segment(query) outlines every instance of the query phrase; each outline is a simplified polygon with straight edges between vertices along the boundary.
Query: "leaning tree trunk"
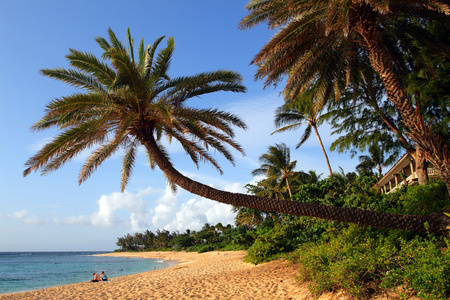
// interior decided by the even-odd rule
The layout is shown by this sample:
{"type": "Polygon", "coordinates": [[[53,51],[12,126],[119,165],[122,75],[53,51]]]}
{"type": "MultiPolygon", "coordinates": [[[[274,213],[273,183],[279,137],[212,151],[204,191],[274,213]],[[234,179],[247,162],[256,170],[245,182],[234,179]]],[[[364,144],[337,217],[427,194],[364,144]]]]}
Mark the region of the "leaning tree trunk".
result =
{"type": "Polygon", "coordinates": [[[246,207],[265,211],[320,218],[342,222],[354,223],[359,225],[372,226],[382,228],[400,229],[410,231],[426,232],[424,223],[428,222],[429,226],[428,231],[439,234],[446,234],[449,223],[449,219],[442,213],[437,213],[428,216],[410,215],[404,215],[389,213],[330,206],[312,203],[299,202],[291,200],[280,200],[272,199],[251,195],[221,191],[193,180],[183,175],[177,171],[160,150],[153,136],[149,129],[147,132],[141,132],[137,137],[146,148],[154,161],[165,174],[167,178],[182,188],[194,194],[223,203],[241,207],[246,207]]]}
{"type": "Polygon", "coordinates": [[[414,107],[407,94],[405,86],[402,83],[395,69],[390,55],[384,43],[381,31],[377,24],[377,14],[369,4],[362,2],[355,7],[351,18],[350,23],[354,30],[362,36],[362,45],[367,50],[369,59],[372,67],[378,73],[387,92],[388,99],[393,103],[400,113],[403,123],[410,131],[409,135],[422,149],[428,160],[433,163],[441,179],[445,182],[450,194],[450,154],[448,148],[439,136],[433,132],[431,124],[427,124],[424,120],[423,116],[418,109],[414,107]]]}
{"type": "Polygon", "coordinates": [[[312,126],[315,131],[316,135],[318,139],[322,150],[325,157],[328,168],[331,176],[333,175],[332,172],[331,166],[326,152],[322,142],[322,140],[320,136],[317,128],[316,125],[312,125],[312,126]]]}
{"type": "Polygon", "coordinates": [[[286,183],[288,190],[290,198],[291,200],[292,198],[292,194],[290,186],[288,177],[286,177],[286,183]]]}

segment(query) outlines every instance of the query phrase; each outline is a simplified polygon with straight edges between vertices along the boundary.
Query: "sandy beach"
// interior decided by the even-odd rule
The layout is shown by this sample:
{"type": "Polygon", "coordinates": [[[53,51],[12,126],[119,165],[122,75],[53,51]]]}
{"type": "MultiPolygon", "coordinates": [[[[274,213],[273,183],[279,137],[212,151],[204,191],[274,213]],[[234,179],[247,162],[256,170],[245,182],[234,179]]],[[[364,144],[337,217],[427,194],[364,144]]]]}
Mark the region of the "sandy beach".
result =
{"type": "MultiPolygon", "coordinates": [[[[243,299],[319,299],[323,300],[351,299],[341,293],[327,293],[318,298],[314,298],[309,291],[306,283],[300,284],[294,279],[298,274],[298,266],[289,266],[288,262],[279,260],[255,266],[243,261],[246,251],[236,251],[232,252],[210,252],[206,253],[164,252],[114,253],[105,255],[162,259],[166,261],[172,261],[175,265],[169,268],[122,277],[111,278],[111,282],[81,283],[66,285],[29,292],[0,295],[0,299],[81,299],[85,300],[106,299],[243,299]]],[[[388,299],[398,299],[392,296],[388,299]]],[[[385,299],[383,296],[376,299],[385,299]]]]}
{"type": "Polygon", "coordinates": [[[296,267],[286,267],[287,263],[279,261],[255,266],[243,262],[245,251],[237,252],[211,252],[207,253],[165,252],[115,253],[107,255],[149,258],[159,258],[165,260],[177,261],[173,267],[124,277],[112,278],[110,282],[87,283],[81,283],[66,285],[29,292],[0,295],[0,299],[138,299],[300,299],[295,297],[299,290],[295,283],[296,267]]]}

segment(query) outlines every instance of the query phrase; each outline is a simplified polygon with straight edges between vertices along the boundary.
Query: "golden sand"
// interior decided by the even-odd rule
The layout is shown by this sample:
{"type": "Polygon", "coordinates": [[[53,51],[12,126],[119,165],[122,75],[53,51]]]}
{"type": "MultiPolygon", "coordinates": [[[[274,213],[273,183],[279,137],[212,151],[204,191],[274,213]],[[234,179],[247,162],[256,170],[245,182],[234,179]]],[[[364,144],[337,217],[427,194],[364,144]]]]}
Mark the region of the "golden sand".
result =
{"type": "MultiPolygon", "coordinates": [[[[105,255],[133,257],[154,258],[176,261],[176,265],[170,268],[152,271],[123,277],[113,278],[109,282],[85,283],[79,283],[38,290],[29,292],[0,295],[0,299],[80,299],[84,300],[107,299],[209,299],[240,299],[244,300],[253,299],[257,300],[300,299],[317,299],[311,296],[306,283],[298,284],[295,279],[298,274],[297,266],[288,266],[288,262],[280,260],[255,266],[243,261],[246,251],[234,251],[232,252],[210,252],[201,254],[181,252],[150,252],[128,253],[114,253],[105,255]]],[[[351,299],[341,293],[328,294],[322,295],[319,299],[351,299]]],[[[398,299],[394,296],[388,299],[398,299]]]]}

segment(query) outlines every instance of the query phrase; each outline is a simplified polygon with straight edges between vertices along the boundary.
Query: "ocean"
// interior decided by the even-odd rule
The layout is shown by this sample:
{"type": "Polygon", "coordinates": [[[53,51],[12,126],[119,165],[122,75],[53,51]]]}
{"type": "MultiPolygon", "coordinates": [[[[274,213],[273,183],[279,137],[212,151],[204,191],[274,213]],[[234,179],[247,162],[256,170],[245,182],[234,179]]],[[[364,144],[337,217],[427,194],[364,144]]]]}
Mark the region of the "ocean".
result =
{"type": "Polygon", "coordinates": [[[96,254],[109,253],[111,252],[0,252],[0,294],[35,290],[50,287],[74,283],[86,282],[93,278],[92,274],[104,271],[109,278],[130,275],[153,270],[154,268],[161,269],[169,267],[170,263],[165,263],[160,260],[102,256],[95,256],[96,254]]]}

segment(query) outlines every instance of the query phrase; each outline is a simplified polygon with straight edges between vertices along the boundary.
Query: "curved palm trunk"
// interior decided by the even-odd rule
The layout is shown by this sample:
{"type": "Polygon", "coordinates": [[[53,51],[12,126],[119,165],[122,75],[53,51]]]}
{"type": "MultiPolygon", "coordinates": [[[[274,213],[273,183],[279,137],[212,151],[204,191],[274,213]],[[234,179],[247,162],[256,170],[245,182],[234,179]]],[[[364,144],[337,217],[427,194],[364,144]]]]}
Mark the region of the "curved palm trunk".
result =
{"type": "Polygon", "coordinates": [[[419,110],[414,107],[408,96],[405,88],[396,72],[392,61],[386,49],[383,47],[384,43],[379,27],[377,25],[375,13],[369,4],[360,4],[355,10],[351,22],[354,26],[354,30],[360,34],[363,38],[362,44],[367,50],[371,65],[379,75],[387,92],[388,99],[393,102],[402,117],[402,121],[410,131],[410,135],[423,151],[436,168],[441,179],[445,182],[450,194],[450,155],[448,147],[443,142],[440,137],[434,134],[431,125],[427,124],[419,110]]]}
{"type": "Polygon", "coordinates": [[[155,162],[168,178],[185,190],[200,196],[223,203],[232,205],[258,209],[269,212],[275,212],[305,216],[314,217],[342,222],[347,222],[382,228],[401,229],[403,230],[425,232],[424,222],[429,222],[429,231],[434,233],[445,234],[448,223],[443,214],[436,214],[428,216],[404,215],[355,209],[322,205],[313,203],[298,202],[290,200],[280,200],[272,199],[250,195],[221,191],[188,178],[183,175],[176,170],[160,150],[152,134],[144,134],[139,139],[146,148],[155,162]]]}
{"type": "Polygon", "coordinates": [[[288,190],[290,197],[291,200],[292,198],[292,194],[288,178],[286,176],[286,182],[288,190]]]}
{"type": "Polygon", "coordinates": [[[322,150],[325,157],[326,161],[330,174],[330,176],[332,176],[332,172],[331,165],[330,165],[328,157],[323,145],[322,141],[317,128],[315,124],[312,126],[315,131],[316,135],[318,139],[322,150]]]}

